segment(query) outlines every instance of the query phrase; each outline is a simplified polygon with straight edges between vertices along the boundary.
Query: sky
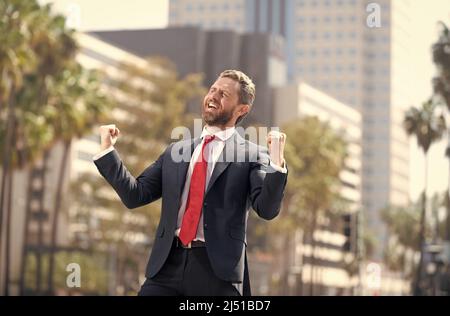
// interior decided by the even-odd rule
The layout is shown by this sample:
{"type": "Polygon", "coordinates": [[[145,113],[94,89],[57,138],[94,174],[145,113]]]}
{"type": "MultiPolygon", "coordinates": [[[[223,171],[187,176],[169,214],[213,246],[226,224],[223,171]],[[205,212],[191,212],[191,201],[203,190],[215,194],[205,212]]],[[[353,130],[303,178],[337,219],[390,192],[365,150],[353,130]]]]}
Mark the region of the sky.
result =
{"type": "Polygon", "coordinates": [[[123,29],[150,28],[162,28],[168,25],[168,0],[72,0],[39,0],[40,4],[52,2],[55,10],[66,14],[70,12],[76,11],[80,12],[79,27],[77,27],[80,31],[87,30],[91,31],[98,30],[123,29]]]}
{"type": "MultiPolygon", "coordinates": [[[[80,31],[89,30],[129,29],[150,28],[163,28],[167,26],[168,12],[168,0],[40,0],[40,3],[54,2],[54,10],[68,14],[77,12],[71,21],[80,31]]],[[[421,74],[416,79],[416,83],[412,92],[415,100],[426,100],[432,93],[431,80],[436,70],[432,60],[430,47],[437,39],[438,31],[436,21],[445,19],[450,25],[450,0],[413,0],[412,3],[415,11],[412,17],[415,30],[411,32],[414,36],[414,47],[411,51],[416,62],[416,73],[421,74]]],[[[449,175],[448,161],[444,158],[444,154],[447,142],[446,136],[442,141],[431,147],[429,155],[429,165],[428,194],[446,191],[449,175]]],[[[424,187],[424,156],[417,147],[415,140],[411,139],[410,161],[410,198],[416,201],[424,187]]],[[[414,105],[419,107],[420,103],[414,105]]]]}

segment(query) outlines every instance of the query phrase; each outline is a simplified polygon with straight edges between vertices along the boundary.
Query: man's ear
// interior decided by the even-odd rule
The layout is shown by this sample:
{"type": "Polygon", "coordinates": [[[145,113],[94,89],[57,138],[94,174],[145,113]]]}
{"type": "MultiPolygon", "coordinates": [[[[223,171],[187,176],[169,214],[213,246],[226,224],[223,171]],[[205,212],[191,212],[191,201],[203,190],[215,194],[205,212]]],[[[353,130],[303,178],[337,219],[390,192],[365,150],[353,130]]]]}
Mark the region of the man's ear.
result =
{"type": "Polygon", "coordinates": [[[236,125],[241,122],[243,118],[245,118],[250,111],[250,105],[246,104],[241,104],[242,106],[236,113],[240,114],[239,115],[236,120],[235,125],[236,125]]]}
{"type": "Polygon", "coordinates": [[[247,115],[250,110],[250,106],[247,104],[240,104],[243,106],[238,110],[239,116],[247,115]]]}

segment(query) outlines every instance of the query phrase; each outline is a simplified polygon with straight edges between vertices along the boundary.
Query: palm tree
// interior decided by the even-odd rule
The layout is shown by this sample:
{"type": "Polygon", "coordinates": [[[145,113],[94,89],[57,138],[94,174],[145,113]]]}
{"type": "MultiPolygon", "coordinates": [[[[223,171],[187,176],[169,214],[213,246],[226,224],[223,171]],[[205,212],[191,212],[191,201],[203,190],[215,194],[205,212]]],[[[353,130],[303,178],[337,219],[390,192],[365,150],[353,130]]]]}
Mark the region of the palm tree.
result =
{"type": "MultiPolygon", "coordinates": [[[[26,39],[23,34],[19,31],[22,24],[20,19],[16,19],[19,12],[14,4],[2,1],[0,4],[0,15],[2,18],[0,21],[0,40],[2,44],[0,47],[0,74],[1,78],[0,83],[0,143],[2,150],[2,175],[0,197],[0,239],[3,234],[3,222],[5,193],[10,161],[9,151],[12,141],[11,141],[14,110],[11,95],[21,84],[23,73],[31,64],[29,58],[25,58],[27,48],[26,43],[26,39]],[[3,103],[8,103],[5,108],[3,103]]],[[[2,242],[0,245],[0,254],[1,252],[2,242]]]]}
{"type": "MultiPolygon", "coordinates": [[[[405,279],[413,278],[415,273],[414,254],[419,251],[421,222],[422,196],[417,202],[405,207],[389,206],[381,210],[381,218],[386,224],[389,234],[389,243],[388,247],[385,251],[384,256],[385,262],[389,269],[393,271],[400,271],[403,275],[405,279]]],[[[428,226],[424,231],[428,235],[429,231],[428,226]]]]}
{"type": "Polygon", "coordinates": [[[316,242],[314,235],[317,229],[319,218],[330,217],[341,209],[335,206],[342,202],[339,196],[340,183],[339,175],[344,166],[346,155],[346,143],[343,138],[327,124],[314,117],[306,117],[287,123],[283,128],[290,140],[285,146],[286,159],[289,163],[290,180],[288,182],[283,203],[283,209],[278,220],[269,229],[274,231],[270,236],[283,236],[282,243],[283,271],[282,287],[287,290],[287,279],[290,273],[290,259],[293,243],[291,236],[300,227],[304,233],[304,243],[309,243],[311,248],[310,265],[310,276],[309,291],[310,295],[314,295],[315,252],[316,242]]]}
{"type": "MultiPolygon", "coordinates": [[[[450,32],[447,26],[442,22],[440,22],[442,29],[439,39],[432,47],[433,53],[433,60],[438,69],[438,76],[433,79],[434,92],[443,100],[449,113],[450,113],[450,32]]],[[[446,240],[450,240],[450,203],[448,203],[447,208],[446,240]]],[[[448,133],[448,145],[446,155],[450,162],[450,127],[448,133]]],[[[450,180],[447,192],[448,198],[450,198],[450,180]]],[[[449,181],[450,179],[450,173],[449,175],[449,181]]]]}
{"type": "MultiPolygon", "coordinates": [[[[43,183],[45,179],[45,162],[51,148],[58,140],[63,140],[65,145],[56,195],[52,229],[52,251],[55,247],[57,226],[68,152],[71,138],[87,132],[111,104],[101,95],[99,87],[100,82],[95,72],[83,70],[75,61],[77,47],[73,31],[65,28],[65,17],[58,15],[52,15],[50,5],[40,7],[36,1],[26,1],[13,0],[0,3],[0,12],[4,13],[12,22],[5,18],[0,21],[0,36],[12,34],[11,41],[0,47],[0,69],[4,79],[19,77],[9,90],[4,81],[0,81],[0,99],[8,98],[8,116],[5,124],[0,125],[0,140],[4,157],[2,182],[9,185],[2,185],[1,201],[3,206],[4,192],[8,188],[7,210],[6,214],[9,222],[11,217],[11,202],[12,168],[28,166],[32,167],[37,158],[44,156],[44,167],[40,174],[43,183]],[[24,58],[30,60],[26,69],[21,63],[24,58]],[[8,71],[8,64],[23,67],[8,71]],[[22,46],[18,46],[14,39],[21,39],[22,46]]],[[[21,270],[21,290],[23,293],[27,249],[26,247],[30,215],[30,196],[27,201],[23,255],[21,270]]],[[[6,236],[5,266],[6,274],[5,288],[8,295],[10,226],[8,222],[6,236]]],[[[41,247],[37,250],[36,288],[39,293],[41,285],[41,247]]],[[[43,224],[41,219],[38,226],[38,247],[43,245],[43,224]]],[[[44,185],[40,194],[41,216],[44,196],[44,185]]],[[[50,267],[53,273],[54,257],[50,255],[50,267]]],[[[4,112],[0,107],[0,120],[5,118],[4,112]]],[[[29,181],[35,171],[29,171],[29,181]]],[[[31,192],[31,180],[27,192],[31,192]]],[[[49,280],[54,275],[50,273],[49,280]]]]}
{"type": "Polygon", "coordinates": [[[445,121],[443,115],[437,116],[436,113],[437,102],[436,104],[432,99],[430,99],[423,103],[421,108],[412,107],[406,112],[403,124],[407,134],[416,138],[418,146],[422,149],[425,157],[425,182],[422,197],[422,209],[420,223],[419,244],[420,254],[415,281],[413,286],[415,295],[419,295],[420,290],[421,274],[422,270],[425,235],[426,217],[426,198],[428,174],[427,175],[428,163],[427,154],[431,145],[442,137],[445,130],[445,121]]]}
{"type": "MultiPolygon", "coordinates": [[[[17,101],[15,97],[17,91],[22,88],[24,79],[27,74],[35,68],[36,64],[36,59],[33,51],[29,49],[29,36],[31,28],[27,18],[39,7],[35,1],[24,1],[14,0],[0,3],[0,14],[2,18],[0,22],[0,35],[2,44],[0,48],[0,74],[2,79],[0,81],[0,123],[0,142],[2,150],[2,175],[0,197],[0,236],[3,236],[3,216],[6,215],[6,227],[5,242],[5,254],[4,258],[5,270],[5,282],[1,285],[1,289],[7,296],[9,293],[9,261],[10,245],[9,240],[10,230],[12,195],[13,171],[18,165],[22,165],[23,161],[15,161],[15,147],[23,147],[23,143],[17,142],[18,132],[18,121],[16,111],[16,105],[17,101]],[[5,101],[7,103],[7,107],[2,106],[5,101]],[[8,197],[4,196],[7,191],[8,197]]],[[[0,265],[2,272],[4,268],[0,265]]],[[[1,249],[2,244],[0,244],[0,253],[1,249]]],[[[17,158],[24,158],[20,156],[17,158]]]]}
{"type": "MultiPolygon", "coordinates": [[[[35,79],[33,83],[37,93],[36,97],[38,110],[43,112],[46,123],[53,131],[52,145],[56,142],[61,135],[59,130],[55,128],[55,124],[58,120],[57,115],[64,115],[64,112],[58,112],[62,109],[55,109],[52,103],[61,102],[59,97],[61,88],[68,84],[67,75],[68,69],[73,61],[78,50],[73,31],[65,28],[65,18],[60,15],[51,15],[51,5],[45,5],[35,15],[34,21],[35,23],[30,40],[30,46],[39,58],[36,71],[34,72],[35,79]]],[[[41,269],[42,251],[38,250],[36,254],[37,256],[37,266],[36,273],[37,291],[40,292],[41,282],[41,269]]],[[[38,245],[42,247],[43,241],[43,222],[40,218],[38,232],[38,245]]],[[[47,157],[50,147],[45,149],[44,157],[47,157]]],[[[45,191],[43,185],[43,191],[40,198],[43,199],[45,191]]],[[[52,251],[50,255],[50,260],[52,260],[52,251]]],[[[67,156],[67,151],[63,153],[67,156]]],[[[44,173],[45,171],[45,161],[44,163],[44,173]]],[[[57,198],[61,196],[56,194],[57,198]]],[[[53,218],[56,216],[53,212],[53,218]]]]}
{"type": "Polygon", "coordinates": [[[55,133],[63,143],[63,154],[61,158],[58,181],[57,183],[52,221],[50,248],[50,257],[48,277],[47,282],[48,292],[53,293],[54,282],[55,256],[57,245],[57,236],[59,219],[62,201],[62,194],[65,181],[69,151],[71,147],[72,139],[76,137],[80,138],[84,135],[91,132],[94,124],[103,120],[107,113],[109,113],[113,104],[111,100],[101,93],[101,81],[96,72],[89,70],[84,70],[79,64],[75,63],[63,72],[61,81],[56,89],[56,93],[49,105],[55,108],[54,113],[57,115],[52,119],[55,133]]]}

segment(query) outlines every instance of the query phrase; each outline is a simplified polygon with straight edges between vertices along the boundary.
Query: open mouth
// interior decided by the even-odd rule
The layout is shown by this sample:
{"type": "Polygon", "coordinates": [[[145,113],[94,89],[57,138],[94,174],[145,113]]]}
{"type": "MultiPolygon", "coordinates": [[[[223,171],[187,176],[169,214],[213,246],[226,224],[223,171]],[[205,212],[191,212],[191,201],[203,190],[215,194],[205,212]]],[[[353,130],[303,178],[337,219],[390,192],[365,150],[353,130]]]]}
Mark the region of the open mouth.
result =
{"type": "Polygon", "coordinates": [[[211,102],[210,101],[207,105],[207,109],[218,109],[218,106],[215,104],[211,102]]]}

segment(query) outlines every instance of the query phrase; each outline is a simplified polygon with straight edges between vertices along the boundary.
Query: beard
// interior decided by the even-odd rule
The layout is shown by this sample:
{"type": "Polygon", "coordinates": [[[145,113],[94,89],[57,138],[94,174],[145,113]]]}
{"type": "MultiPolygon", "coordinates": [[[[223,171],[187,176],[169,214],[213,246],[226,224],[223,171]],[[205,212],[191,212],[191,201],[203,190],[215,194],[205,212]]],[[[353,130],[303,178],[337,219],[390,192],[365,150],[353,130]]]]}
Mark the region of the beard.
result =
{"type": "Polygon", "coordinates": [[[206,112],[204,107],[203,109],[202,113],[202,117],[205,123],[211,126],[220,125],[222,126],[227,124],[232,118],[233,116],[233,112],[232,110],[226,111],[221,111],[215,110],[211,112],[206,112]]]}

